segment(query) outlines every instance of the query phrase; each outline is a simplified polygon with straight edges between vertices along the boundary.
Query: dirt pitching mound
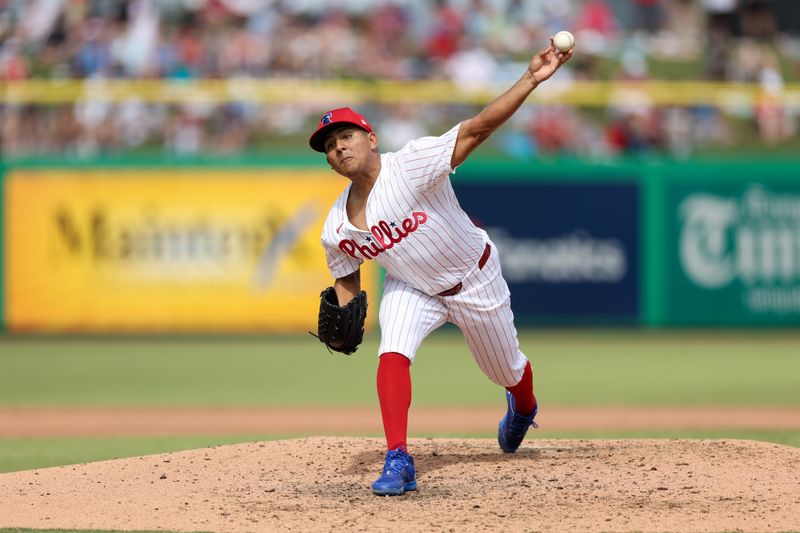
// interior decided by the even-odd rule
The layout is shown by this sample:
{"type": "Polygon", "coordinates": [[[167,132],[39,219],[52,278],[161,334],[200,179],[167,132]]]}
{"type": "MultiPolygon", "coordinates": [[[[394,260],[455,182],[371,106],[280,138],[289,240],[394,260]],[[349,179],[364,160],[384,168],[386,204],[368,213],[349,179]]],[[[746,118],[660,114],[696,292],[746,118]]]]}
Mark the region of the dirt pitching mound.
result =
{"type": "Polygon", "coordinates": [[[38,470],[0,474],[0,527],[131,530],[222,531],[455,531],[777,531],[800,530],[800,449],[760,442],[733,440],[527,440],[515,455],[502,454],[494,440],[419,439],[409,442],[418,468],[419,491],[393,498],[372,496],[368,488],[383,463],[382,440],[322,437],[233,445],[38,470]]]}

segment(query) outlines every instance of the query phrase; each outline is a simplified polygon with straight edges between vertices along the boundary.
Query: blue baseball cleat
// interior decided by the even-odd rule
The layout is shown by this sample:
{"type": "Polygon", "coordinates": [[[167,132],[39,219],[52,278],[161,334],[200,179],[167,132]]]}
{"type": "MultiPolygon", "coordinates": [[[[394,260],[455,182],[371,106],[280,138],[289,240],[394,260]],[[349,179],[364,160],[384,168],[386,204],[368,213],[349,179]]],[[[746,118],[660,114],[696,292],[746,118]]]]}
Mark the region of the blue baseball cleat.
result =
{"type": "Polygon", "coordinates": [[[513,396],[510,392],[506,391],[506,397],[508,408],[504,417],[499,424],[498,435],[498,441],[502,450],[507,453],[513,453],[517,450],[524,438],[530,426],[539,428],[534,419],[538,411],[538,402],[532,414],[528,416],[521,415],[515,411],[515,401],[513,396]]]}
{"type": "Polygon", "coordinates": [[[415,476],[414,460],[412,456],[406,452],[403,448],[387,451],[384,468],[381,475],[372,485],[372,490],[374,494],[381,495],[401,495],[408,491],[414,491],[417,487],[415,476]]]}

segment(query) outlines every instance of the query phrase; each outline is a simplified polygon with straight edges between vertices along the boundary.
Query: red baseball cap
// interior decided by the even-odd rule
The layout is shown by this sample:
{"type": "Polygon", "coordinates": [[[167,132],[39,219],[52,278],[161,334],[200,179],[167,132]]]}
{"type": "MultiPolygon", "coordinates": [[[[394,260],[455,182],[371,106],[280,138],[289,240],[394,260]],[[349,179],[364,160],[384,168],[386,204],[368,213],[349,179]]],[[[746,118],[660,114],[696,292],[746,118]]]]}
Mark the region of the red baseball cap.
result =
{"type": "Polygon", "coordinates": [[[309,146],[316,151],[324,153],[325,151],[323,143],[327,134],[334,128],[349,124],[359,127],[369,133],[373,132],[372,128],[363,116],[348,107],[344,107],[329,111],[322,116],[316,130],[309,139],[309,146]]]}

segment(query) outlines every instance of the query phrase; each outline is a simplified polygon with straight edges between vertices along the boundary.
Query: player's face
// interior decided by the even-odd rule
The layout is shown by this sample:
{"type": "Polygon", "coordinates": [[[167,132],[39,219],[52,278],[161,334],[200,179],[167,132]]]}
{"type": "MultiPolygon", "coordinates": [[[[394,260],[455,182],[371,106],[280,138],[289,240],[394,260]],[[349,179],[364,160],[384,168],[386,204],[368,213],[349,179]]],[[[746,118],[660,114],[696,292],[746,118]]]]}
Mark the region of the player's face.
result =
{"type": "Polygon", "coordinates": [[[353,127],[343,127],[333,131],[325,138],[324,147],[326,153],[327,161],[336,172],[344,176],[349,177],[356,175],[363,170],[371,153],[376,147],[376,137],[359,128],[353,127]]]}

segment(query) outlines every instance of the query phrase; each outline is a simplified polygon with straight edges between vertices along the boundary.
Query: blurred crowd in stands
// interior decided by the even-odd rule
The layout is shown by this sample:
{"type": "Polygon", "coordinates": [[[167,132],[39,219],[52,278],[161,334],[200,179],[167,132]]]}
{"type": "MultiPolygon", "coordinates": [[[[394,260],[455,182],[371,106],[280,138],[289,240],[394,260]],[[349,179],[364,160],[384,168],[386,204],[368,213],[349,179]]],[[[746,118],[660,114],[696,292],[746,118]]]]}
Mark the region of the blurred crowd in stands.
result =
{"type": "MultiPolygon", "coordinates": [[[[576,35],[578,54],[557,76],[559,83],[592,80],[702,79],[761,84],[769,96],[800,77],[800,0],[338,0],[0,0],[0,80],[49,79],[314,79],[449,80],[463,88],[504,87],[520,76],[533,52],[542,48],[556,31],[569,28],[576,35]]],[[[323,110],[313,105],[228,102],[220,105],[166,104],[133,99],[122,103],[93,102],[58,105],[2,103],[0,138],[5,157],[60,154],[81,156],[138,151],[164,152],[182,155],[284,152],[286,139],[303,139],[323,110]]],[[[740,143],[733,122],[744,122],[763,145],[779,144],[795,137],[800,109],[766,98],[757,105],[724,110],[713,106],[654,106],[645,99],[627,98],[598,106],[577,107],[555,103],[524,106],[492,141],[495,150],[520,158],[554,154],[603,158],[621,154],[662,154],[686,158],[699,148],[740,143]]],[[[462,105],[409,104],[390,106],[365,101],[357,107],[374,120],[384,149],[395,149],[411,137],[440,133],[478,108],[462,105]]]]}

